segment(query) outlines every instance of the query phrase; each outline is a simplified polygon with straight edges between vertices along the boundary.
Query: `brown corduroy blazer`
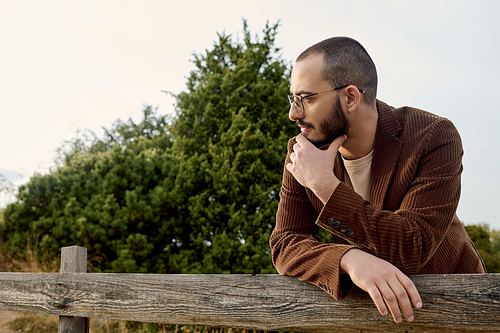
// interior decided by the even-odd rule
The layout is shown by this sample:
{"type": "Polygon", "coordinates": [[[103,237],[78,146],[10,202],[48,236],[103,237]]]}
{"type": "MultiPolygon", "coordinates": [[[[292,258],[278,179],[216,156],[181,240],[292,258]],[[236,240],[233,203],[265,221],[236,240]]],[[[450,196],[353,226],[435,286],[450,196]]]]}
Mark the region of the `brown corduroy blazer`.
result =
{"type": "MultiPolygon", "coordinates": [[[[354,285],[346,274],[340,274],[340,260],[343,254],[353,248],[359,248],[391,263],[407,274],[485,273],[484,264],[456,214],[460,194],[463,150],[459,133],[449,120],[415,108],[405,107],[396,109],[377,100],[378,120],[370,178],[370,199],[366,201],[342,182],[333,193],[325,206],[309,189],[300,185],[285,166],[275,227],[270,239],[273,263],[280,274],[294,276],[318,286],[337,299],[348,295],[354,285]],[[332,234],[334,243],[324,244],[318,236],[319,226],[332,234]]],[[[340,181],[344,181],[344,167],[339,153],[333,171],[340,181]]],[[[290,139],[285,164],[290,163],[290,156],[296,139],[290,139]]]]}

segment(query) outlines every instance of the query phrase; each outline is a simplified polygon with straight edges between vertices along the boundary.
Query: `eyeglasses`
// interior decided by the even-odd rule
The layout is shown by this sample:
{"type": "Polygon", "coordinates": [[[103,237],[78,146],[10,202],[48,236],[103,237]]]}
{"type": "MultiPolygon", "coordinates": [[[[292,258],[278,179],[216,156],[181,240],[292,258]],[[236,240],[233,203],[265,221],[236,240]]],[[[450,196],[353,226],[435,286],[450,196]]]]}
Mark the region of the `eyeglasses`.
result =
{"type": "MultiPolygon", "coordinates": [[[[303,115],[305,111],[304,104],[303,105],[304,99],[308,98],[322,93],[336,90],[348,87],[350,85],[342,85],[344,86],[335,87],[335,88],[319,92],[310,94],[304,96],[296,95],[287,95],[290,105],[294,105],[299,113],[299,114],[303,115]]],[[[358,88],[357,88],[360,92],[364,94],[366,92],[365,91],[358,88]]]]}

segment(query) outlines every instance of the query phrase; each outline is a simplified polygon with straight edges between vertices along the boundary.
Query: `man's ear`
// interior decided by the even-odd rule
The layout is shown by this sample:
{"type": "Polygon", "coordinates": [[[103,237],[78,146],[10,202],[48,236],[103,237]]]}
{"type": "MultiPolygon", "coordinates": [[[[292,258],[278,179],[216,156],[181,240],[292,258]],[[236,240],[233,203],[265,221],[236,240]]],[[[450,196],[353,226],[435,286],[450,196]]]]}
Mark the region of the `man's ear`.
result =
{"type": "Polygon", "coordinates": [[[349,85],[349,86],[345,88],[345,96],[347,111],[349,113],[354,111],[358,108],[362,98],[361,93],[356,86],[352,85],[349,85]]]}

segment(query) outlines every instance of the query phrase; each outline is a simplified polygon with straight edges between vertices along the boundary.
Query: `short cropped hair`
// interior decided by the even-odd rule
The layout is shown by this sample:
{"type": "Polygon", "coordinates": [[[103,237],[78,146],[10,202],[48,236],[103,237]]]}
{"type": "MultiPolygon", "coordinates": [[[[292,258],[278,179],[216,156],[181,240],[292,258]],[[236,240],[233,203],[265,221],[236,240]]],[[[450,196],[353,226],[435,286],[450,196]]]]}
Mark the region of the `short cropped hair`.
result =
{"type": "Polygon", "coordinates": [[[345,85],[354,85],[365,92],[363,99],[366,104],[375,105],[376,101],[377,85],[377,74],[375,65],[371,58],[363,46],[357,41],[348,37],[332,37],[313,45],[300,54],[296,61],[304,60],[307,56],[314,54],[323,54],[323,75],[325,80],[329,82],[332,88],[345,85]]]}

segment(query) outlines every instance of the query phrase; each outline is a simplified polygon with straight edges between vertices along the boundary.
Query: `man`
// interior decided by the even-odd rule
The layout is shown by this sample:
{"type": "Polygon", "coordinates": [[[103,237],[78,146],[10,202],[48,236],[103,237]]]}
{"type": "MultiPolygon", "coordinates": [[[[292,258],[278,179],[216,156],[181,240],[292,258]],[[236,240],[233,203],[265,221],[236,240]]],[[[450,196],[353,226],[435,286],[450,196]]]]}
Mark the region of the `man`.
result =
{"type": "Polygon", "coordinates": [[[414,320],[412,304],[419,309],[422,305],[421,297],[407,274],[485,273],[484,264],[455,213],[459,202],[463,152],[459,134],[449,120],[415,108],[405,107],[396,109],[376,99],[377,77],[375,66],[363,46],[353,39],[337,36],[311,46],[298,57],[292,72],[289,116],[300,128],[302,133],[289,141],[276,224],[270,240],[274,264],[280,274],[295,276],[318,286],[337,299],[347,296],[355,285],[368,292],[382,316],[387,314],[389,308],[396,323],[402,322],[401,310],[408,323],[414,320]],[[320,227],[332,233],[333,243],[325,245],[317,235],[320,227]]]}

